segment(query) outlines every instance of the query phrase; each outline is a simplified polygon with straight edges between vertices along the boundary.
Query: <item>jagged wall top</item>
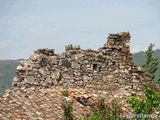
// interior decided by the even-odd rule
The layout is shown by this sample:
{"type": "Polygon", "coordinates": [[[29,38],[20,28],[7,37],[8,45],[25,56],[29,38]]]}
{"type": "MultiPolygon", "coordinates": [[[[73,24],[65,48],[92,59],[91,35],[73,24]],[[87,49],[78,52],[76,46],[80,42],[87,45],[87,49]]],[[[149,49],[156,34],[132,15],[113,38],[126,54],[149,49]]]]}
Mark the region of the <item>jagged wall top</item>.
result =
{"type": "Polygon", "coordinates": [[[17,68],[17,76],[13,80],[13,87],[28,87],[32,86],[51,87],[80,87],[98,89],[113,89],[115,90],[120,88],[136,90],[140,90],[141,88],[139,85],[145,80],[150,80],[150,77],[143,70],[132,64],[131,59],[132,59],[130,51],[130,36],[129,32],[122,32],[115,34],[109,34],[107,43],[104,44],[104,46],[96,51],[90,49],[82,50],[79,45],[74,46],[70,45],[65,47],[66,51],[61,54],[55,54],[53,49],[39,49],[31,56],[30,56],[29,60],[21,62],[21,64],[17,68]]]}

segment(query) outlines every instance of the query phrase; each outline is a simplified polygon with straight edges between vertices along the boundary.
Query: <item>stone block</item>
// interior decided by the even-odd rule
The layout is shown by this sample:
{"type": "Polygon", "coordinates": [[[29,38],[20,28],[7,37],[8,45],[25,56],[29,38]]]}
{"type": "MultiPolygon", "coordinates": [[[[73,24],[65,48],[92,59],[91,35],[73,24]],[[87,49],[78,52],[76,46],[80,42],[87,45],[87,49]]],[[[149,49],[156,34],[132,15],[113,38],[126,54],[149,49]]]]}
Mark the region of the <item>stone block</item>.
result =
{"type": "Polygon", "coordinates": [[[76,63],[77,62],[72,62],[71,65],[73,69],[78,68],[80,68],[80,64],[76,63]]]}
{"type": "Polygon", "coordinates": [[[60,79],[60,72],[56,71],[51,73],[51,78],[53,79],[57,79],[55,80],[60,79]]]}
{"type": "Polygon", "coordinates": [[[68,51],[69,50],[73,50],[73,48],[72,44],[65,46],[65,50],[68,51]]]}
{"type": "Polygon", "coordinates": [[[53,56],[49,58],[51,59],[51,64],[57,64],[57,56],[53,56]]]}
{"type": "Polygon", "coordinates": [[[74,48],[76,50],[80,50],[80,45],[75,45],[74,48]]]}

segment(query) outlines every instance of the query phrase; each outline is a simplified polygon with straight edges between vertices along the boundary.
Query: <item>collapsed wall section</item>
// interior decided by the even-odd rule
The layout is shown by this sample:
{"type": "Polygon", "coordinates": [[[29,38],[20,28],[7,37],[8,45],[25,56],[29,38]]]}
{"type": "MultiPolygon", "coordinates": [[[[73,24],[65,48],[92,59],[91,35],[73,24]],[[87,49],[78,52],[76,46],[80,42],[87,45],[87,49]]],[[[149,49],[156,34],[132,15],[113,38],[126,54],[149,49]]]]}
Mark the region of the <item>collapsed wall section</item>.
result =
{"type": "Polygon", "coordinates": [[[79,45],[75,46],[70,45],[66,46],[66,51],[61,54],[55,54],[53,49],[39,49],[33,53],[27,61],[21,61],[21,65],[17,66],[17,76],[13,80],[13,87],[28,87],[32,86],[51,87],[59,88],[60,87],[83,88],[88,88],[102,90],[116,90],[122,88],[129,90],[141,90],[142,85],[143,81],[150,81],[150,76],[143,71],[143,69],[136,67],[138,66],[133,65],[131,61],[132,59],[130,51],[130,34],[127,32],[121,32],[116,34],[109,34],[107,43],[102,47],[96,51],[90,49],[82,50],[79,45]]]}

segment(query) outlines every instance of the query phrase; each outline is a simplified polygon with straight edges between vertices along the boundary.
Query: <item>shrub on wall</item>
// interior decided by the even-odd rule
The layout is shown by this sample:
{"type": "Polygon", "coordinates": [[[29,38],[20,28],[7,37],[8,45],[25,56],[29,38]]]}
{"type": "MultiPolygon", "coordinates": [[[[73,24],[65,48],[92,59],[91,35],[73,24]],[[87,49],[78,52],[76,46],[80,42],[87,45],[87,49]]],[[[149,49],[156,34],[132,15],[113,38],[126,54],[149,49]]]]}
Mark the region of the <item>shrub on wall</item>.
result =
{"type": "MultiPolygon", "coordinates": [[[[129,96],[127,100],[128,103],[130,104],[134,111],[134,114],[143,114],[148,115],[152,114],[155,110],[158,111],[160,111],[160,97],[160,93],[155,91],[150,84],[144,84],[144,90],[145,94],[142,98],[138,98],[135,96],[129,96]]],[[[158,114],[160,118],[160,112],[158,114]]]]}

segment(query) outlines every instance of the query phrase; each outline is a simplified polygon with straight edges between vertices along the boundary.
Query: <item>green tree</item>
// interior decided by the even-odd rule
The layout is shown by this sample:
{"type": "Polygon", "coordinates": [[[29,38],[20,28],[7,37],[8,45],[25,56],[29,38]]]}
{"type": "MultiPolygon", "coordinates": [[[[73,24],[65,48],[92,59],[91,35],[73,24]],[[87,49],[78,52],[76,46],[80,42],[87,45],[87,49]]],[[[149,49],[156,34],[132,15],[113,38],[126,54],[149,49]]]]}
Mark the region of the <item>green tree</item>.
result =
{"type": "Polygon", "coordinates": [[[157,67],[159,63],[158,58],[157,57],[153,57],[154,51],[153,50],[154,44],[150,44],[150,47],[149,45],[148,49],[145,53],[145,61],[143,65],[142,64],[142,68],[148,72],[151,76],[152,80],[155,80],[155,74],[157,70],[158,67],[157,67]]]}
{"type": "MultiPolygon", "coordinates": [[[[160,92],[155,91],[153,87],[152,88],[151,84],[144,84],[144,92],[145,92],[144,96],[141,96],[141,98],[134,96],[129,96],[127,100],[127,103],[129,103],[133,109],[134,114],[144,114],[149,115],[153,113],[155,111],[153,110],[159,111],[158,114],[159,117],[160,113],[160,92]]],[[[146,118],[145,120],[150,120],[150,118],[146,118]]],[[[139,120],[139,118],[135,119],[138,120],[139,120]]],[[[142,120],[144,120],[143,118],[142,120]]]]}
{"type": "Polygon", "coordinates": [[[158,82],[160,85],[160,72],[159,74],[158,82]]]}

